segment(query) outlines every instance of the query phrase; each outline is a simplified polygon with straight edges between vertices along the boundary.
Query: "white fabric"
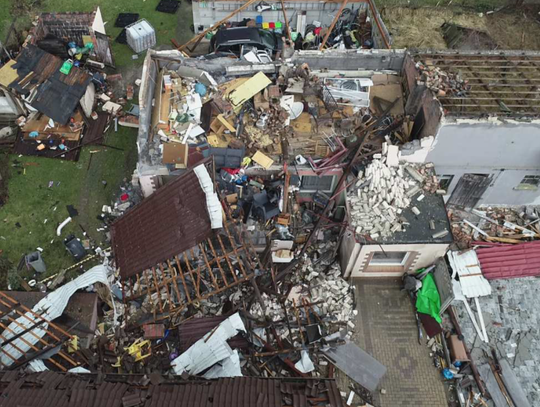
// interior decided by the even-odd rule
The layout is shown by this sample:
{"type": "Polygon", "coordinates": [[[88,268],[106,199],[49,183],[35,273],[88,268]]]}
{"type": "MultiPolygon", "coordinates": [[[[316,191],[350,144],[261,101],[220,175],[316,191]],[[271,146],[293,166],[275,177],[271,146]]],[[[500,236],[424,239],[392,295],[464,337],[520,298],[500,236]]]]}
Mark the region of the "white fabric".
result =
{"type": "Polygon", "coordinates": [[[316,369],[315,368],[313,363],[309,357],[309,353],[307,351],[303,350],[302,352],[301,350],[301,359],[295,364],[295,368],[301,372],[302,373],[307,373],[311,372],[316,369]]]}

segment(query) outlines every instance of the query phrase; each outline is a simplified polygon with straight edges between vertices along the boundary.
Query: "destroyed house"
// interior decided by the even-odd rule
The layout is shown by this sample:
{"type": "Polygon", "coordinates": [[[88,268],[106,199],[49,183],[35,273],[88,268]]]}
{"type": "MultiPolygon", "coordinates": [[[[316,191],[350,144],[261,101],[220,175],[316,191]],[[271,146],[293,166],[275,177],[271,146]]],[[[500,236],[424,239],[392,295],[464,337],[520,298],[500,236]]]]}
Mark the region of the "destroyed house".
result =
{"type": "MultiPolygon", "coordinates": [[[[320,159],[331,153],[342,154],[334,158],[342,158],[347,147],[334,134],[334,117],[349,131],[353,126],[354,104],[366,107],[374,97],[403,97],[397,75],[387,75],[385,71],[398,72],[403,62],[403,52],[389,51],[330,51],[323,54],[317,51],[307,51],[295,54],[288,66],[296,69],[305,63],[322,79],[322,85],[312,88],[308,86],[304,95],[304,80],[291,80],[283,102],[289,110],[298,108],[299,102],[294,101],[303,97],[325,116],[317,120],[300,106],[296,119],[290,122],[289,133],[284,134],[285,117],[267,124],[273,136],[260,130],[255,123],[246,124],[243,129],[249,138],[248,142],[238,146],[231,142],[236,129],[232,121],[244,101],[234,97],[242,92],[252,96],[264,90],[255,100],[255,108],[264,109],[269,107],[268,98],[281,98],[280,90],[267,78],[277,78],[281,68],[281,63],[255,64],[223,58],[206,60],[186,59],[174,51],[156,51],[150,50],[145,61],[139,101],[141,111],[138,142],[139,159],[136,173],[144,195],[148,196],[166,181],[168,176],[180,173],[203,157],[214,155],[218,171],[222,167],[239,168],[246,149],[261,150],[263,163],[248,169],[255,174],[279,173],[283,166],[283,155],[291,159],[300,155],[299,161],[288,169],[300,178],[300,189],[310,193],[323,190],[325,194],[333,192],[343,166],[331,161],[313,165],[309,158],[320,159]],[[209,88],[214,87],[227,103],[223,104],[216,98],[203,98],[181,83],[185,78],[203,83],[209,88]],[[170,76],[171,72],[178,76],[174,84],[164,85],[163,76],[170,76]],[[346,97],[351,101],[339,106],[334,99],[346,97]],[[178,121],[187,121],[179,124],[170,119],[171,114],[178,121]],[[167,67],[168,75],[164,75],[163,67],[167,67]],[[177,146],[187,142],[188,148],[177,146]],[[240,100],[239,106],[233,106],[236,100],[240,100]],[[195,123],[188,126],[189,118],[195,123]],[[344,113],[335,112],[339,107],[344,113]]],[[[399,113],[404,111],[397,108],[393,110],[399,113]]]]}
{"type": "Polygon", "coordinates": [[[8,89],[25,103],[59,124],[64,125],[68,123],[80,102],[84,104],[83,98],[87,92],[93,96],[87,99],[91,100],[90,110],[92,110],[94,86],[91,82],[91,76],[84,71],[73,67],[67,74],[60,72],[63,60],[48,53],[33,45],[27,45],[15,60],[7,63],[0,69],[0,84],[8,89]]]}
{"type": "Polygon", "coordinates": [[[39,16],[32,30],[26,43],[34,45],[54,55],[64,59],[70,58],[68,51],[68,43],[74,43],[78,47],[82,48],[86,45],[91,43],[94,48],[90,51],[91,59],[114,67],[114,62],[108,36],[106,35],[105,26],[99,6],[95,11],[89,13],[81,12],[51,13],[44,13],[39,16]]]}
{"type": "Polygon", "coordinates": [[[445,199],[447,203],[462,208],[469,208],[482,205],[536,205],[540,203],[540,144],[538,140],[540,133],[540,104],[538,82],[540,75],[540,53],[525,51],[424,51],[407,56],[404,67],[411,110],[418,111],[415,129],[417,140],[407,152],[409,158],[418,162],[433,162],[441,182],[441,186],[446,190],[445,199]]]}
{"type": "Polygon", "coordinates": [[[21,374],[17,371],[0,372],[0,406],[25,406],[29,407],[70,406],[105,406],[118,407],[122,406],[199,407],[233,406],[238,407],[304,407],[313,406],[340,407],[344,405],[335,381],[330,379],[314,379],[260,378],[240,377],[210,380],[185,381],[168,379],[160,375],[152,375],[151,381],[142,375],[112,374],[103,375],[91,374],[80,375],[72,374],[66,375],[50,371],[30,374],[21,374]]]}
{"type": "MultiPolygon", "coordinates": [[[[337,197],[337,207],[332,218],[347,225],[340,250],[340,263],[345,276],[395,276],[429,265],[445,254],[452,239],[445,207],[432,166],[419,164],[401,152],[391,139],[401,144],[415,140],[416,111],[411,109],[403,75],[404,51],[373,50],[355,51],[297,51],[289,61],[262,64],[216,59],[205,61],[184,58],[169,52],[150,52],[145,62],[140,95],[141,119],[138,144],[140,153],[137,174],[144,193],[148,195],[173,175],[183,172],[197,156],[213,155],[216,163],[216,180],[223,185],[229,170],[242,167],[243,157],[251,157],[251,165],[245,169],[246,176],[271,183],[283,174],[285,162],[290,176],[287,187],[295,191],[297,203],[323,208],[332,197],[337,197]],[[176,105],[187,115],[193,111],[201,124],[197,130],[195,125],[177,124],[168,120],[171,109],[161,112],[159,106],[165,92],[155,90],[160,84],[160,65],[168,64],[170,74],[190,79],[172,88],[170,94],[187,95],[187,103],[176,105]],[[346,169],[343,160],[354,148],[360,148],[363,159],[355,165],[354,173],[365,174],[371,158],[387,168],[384,183],[362,195],[361,181],[336,189],[346,169]],[[163,163],[164,152],[177,136],[171,131],[171,124],[184,131],[183,141],[188,141],[182,166],[163,163]],[[242,137],[235,137],[239,109],[234,104],[252,97],[259,114],[257,124],[244,119],[242,137]],[[217,90],[213,97],[204,99],[184,89],[189,80],[198,80],[217,90]],[[270,118],[276,98],[290,113],[277,120],[270,118]],[[259,125],[261,118],[269,121],[263,126],[259,125]],[[385,196],[381,188],[392,192],[385,196]],[[398,206],[389,205],[395,198],[398,206]],[[309,75],[303,71],[309,66],[309,75]],[[400,196],[391,195],[399,190],[400,196]],[[176,58],[177,65],[170,64],[176,58]]],[[[255,213],[265,221],[278,215],[282,209],[270,199],[271,188],[260,205],[255,196],[255,213]]],[[[259,232],[251,227],[251,240],[260,251],[267,243],[255,235],[259,232]]],[[[245,189],[227,185],[235,200],[245,189]]],[[[277,250],[292,249],[276,242],[277,250]]],[[[273,260],[287,262],[291,259],[277,259],[274,255],[273,260]]]]}

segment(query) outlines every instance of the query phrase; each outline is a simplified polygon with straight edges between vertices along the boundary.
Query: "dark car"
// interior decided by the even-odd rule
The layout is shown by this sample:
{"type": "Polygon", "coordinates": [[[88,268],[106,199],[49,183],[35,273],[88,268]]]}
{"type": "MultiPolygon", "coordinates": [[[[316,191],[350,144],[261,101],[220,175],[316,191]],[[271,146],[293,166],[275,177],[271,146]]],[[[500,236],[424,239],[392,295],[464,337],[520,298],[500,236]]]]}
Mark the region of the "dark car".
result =
{"type": "Polygon", "coordinates": [[[255,48],[259,50],[267,51],[269,55],[275,54],[281,47],[282,42],[280,37],[273,32],[254,27],[237,27],[233,28],[225,28],[219,29],[210,41],[209,53],[216,53],[233,54],[240,56],[242,46],[250,48],[255,48]]]}

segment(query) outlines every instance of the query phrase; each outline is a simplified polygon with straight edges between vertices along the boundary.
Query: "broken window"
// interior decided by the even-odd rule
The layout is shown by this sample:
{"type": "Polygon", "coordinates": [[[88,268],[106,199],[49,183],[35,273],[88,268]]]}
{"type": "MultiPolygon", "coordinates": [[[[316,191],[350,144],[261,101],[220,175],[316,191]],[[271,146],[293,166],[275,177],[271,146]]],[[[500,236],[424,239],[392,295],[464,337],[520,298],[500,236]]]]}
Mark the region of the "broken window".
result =
{"type": "Polygon", "coordinates": [[[302,180],[301,187],[302,192],[310,192],[319,191],[331,193],[333,190],[335,176],[323,176],[321,177],[313,175],[315,176],[302,176],[302,180]]]}
{"type": "Polygon", "coordinates": [[[513,189],[518,190],[534,190],[534,191],[538,190],[538,188],[540,184],[540,175],[526,175],[522,180],[518,186],[513,189]]]}
{"type": "Polygon", "coordinates": [[[404,266],[409,256],[409,252],[375,252],[372,257],[369,263],[370,266],[404,266]]]}
{"type": "Polygon", "coordinates": [[[440,188],[446,190],[447,192],[453,180],[454,176],[455,175],[441,175],[439,176],[438,176],[440,188]]]}

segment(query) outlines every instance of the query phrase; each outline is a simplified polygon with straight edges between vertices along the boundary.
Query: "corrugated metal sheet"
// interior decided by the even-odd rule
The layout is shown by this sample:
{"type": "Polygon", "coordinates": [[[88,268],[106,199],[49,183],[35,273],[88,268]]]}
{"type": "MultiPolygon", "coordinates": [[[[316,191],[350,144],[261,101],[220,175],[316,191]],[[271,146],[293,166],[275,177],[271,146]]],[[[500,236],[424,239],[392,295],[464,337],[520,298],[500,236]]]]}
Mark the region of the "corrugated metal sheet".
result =
{"type": "Polygon", "coordinates": [[[286,407],[309,407],[314,406],[345,407],[334,380],[326,379],[299,379],[281,378],[277,379],[242,377],[204,381],[170,381],[157,385],[150,385],[146,388],[126,382],[140,382],[141,376],[116,375],[104,376],[99,380],[95,374],[81,375],[68,375],[52,372],[28,374],[21,378],[13,373],[4,374],[0,381],[9,384],[1,390],[0,407],[11,407],[15,406],[28,407],[111,407],[135,406],[138,398],[144,400],[144,406],[151,407],[286,407]]]}
{"type": "Polygon", "coordinates": [[[489,295],[491,294],[491,287],[489,283],[483,276],[479,261],[474,250],[469,250],[464,252],[449,252],[448,257],[451,267],[454,271],[453,276],[457,273],[459,275],[459,279],[464,296],[468,298],[472,298],[489,295]]]}
{"type": "Polygon", "coordinates": [[[219,362],[232,356],[233,351],[226,341],[235,336],[240,332],[247,332],[240,316],[237,312],[218,325],[218,327],[208,333],[185,352],[171,362],[174,372],[179,375],[185,372],[195,375],[205,370],[219,362]]]}
{"type": "Polygon", "coordinates": [[[111,227],[113,247],[116,260],[121,276],[125,279],[183,252],[204,241],[212,235],[211,223],[206,206],[206,195],[200,186],[199,181],[193,170],[189,170],[156,191],[115,222],[111,227]]]}
{"type": "MultiPolygon", "coordinates": [[[[178,328],[179,344],[179,351],[184,352],[191,346],[209,332],[210,332],[223,321],[228,317],[225,316],[218,316],[214,317],[195,318],[182,323],[178,328]]],[[[232,349],[246,349],[249,345],[246,339],[238,335],[227,341],[232,349]]]]}
{"type": "MultiPolygon", "coordinates": [[[[61,316],[71,296],[78,290],[98,282],[108,285],[107,274],[107,267],[100,265],[94,267],[85,273],[51,293],[40,301],[32,308],[33,314],[28,312],[10,324],[6,330],[2,333],[0,344],[34,325],[40,320],[34,315],[38,315],[47,321],[51,321],[61,316]]],[[[16,359],[20,358],[31,349],[31,345],[35,345],[40,339],[46,335],[47,323],[33,329],[12,342],[3,347],[4,352],[0,356],[0,362],[5,366],[11,366],[15,361],[6,355],[7,352],[16,359]]]]}
{"type": "Polygon", "coordinates": [[[540,241],[535,241],[515,245],[501,246],[476,249],[476,253],[481,265],[482,272],[487,279],[499,279],[514,278],[540,275],[540,241]]]}

